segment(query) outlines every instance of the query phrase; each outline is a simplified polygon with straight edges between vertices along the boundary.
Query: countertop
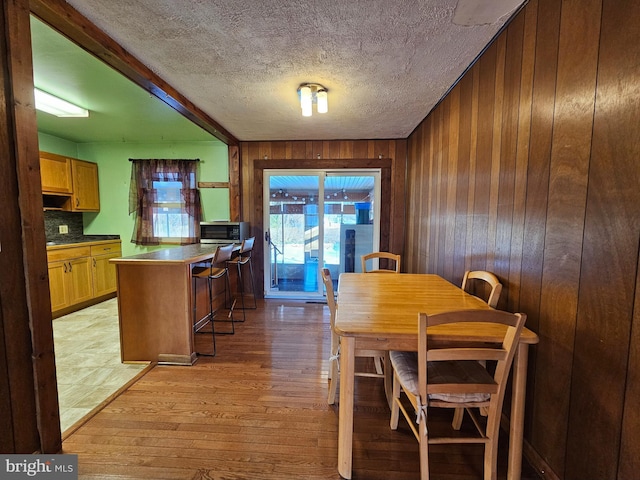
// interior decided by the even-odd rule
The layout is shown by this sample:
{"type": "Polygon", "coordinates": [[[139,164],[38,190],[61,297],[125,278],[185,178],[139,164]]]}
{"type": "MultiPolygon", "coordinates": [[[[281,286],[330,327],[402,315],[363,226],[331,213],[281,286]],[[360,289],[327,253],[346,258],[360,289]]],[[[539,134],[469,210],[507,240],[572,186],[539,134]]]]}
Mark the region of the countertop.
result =
{"type": "Polygon", "coordinates": [[[214,244],[203,244],[199,243],[172,248],[167,248],[146,253],[121,258],[111,259],[110,262],[117,264],[127,264],[131,265],[138,264],[142,265],[157,264],[188,264],[201,262],[214,256],[218,246],[214,244]]]}
{"type": "Polygon", "coordinates": [[[120,240],[120,235],[87,235],[85,236],[77,236],[62,240],[57,239],[54,241],[46,241],[47,250],[65,248],[72,246],[81,245],[85,243],[107,243],[120,240]]]}

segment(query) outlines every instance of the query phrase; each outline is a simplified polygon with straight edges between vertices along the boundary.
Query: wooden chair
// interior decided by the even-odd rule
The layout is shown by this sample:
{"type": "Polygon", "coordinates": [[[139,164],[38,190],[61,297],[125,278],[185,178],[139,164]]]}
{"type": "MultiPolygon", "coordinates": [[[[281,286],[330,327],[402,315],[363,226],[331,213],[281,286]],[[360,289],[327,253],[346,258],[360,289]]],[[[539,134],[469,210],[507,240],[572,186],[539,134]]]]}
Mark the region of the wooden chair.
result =
{"type": "Polygon", "coordinates": [[[397,429],[399,412],[403,413],[420,445],[420,458],[421,480],[429,480],[428,444],[448,444],[479,443],[484,445],[484,480],[493,480],[497,479],[497,448],[503,400],[510,368],[526,318],[525,314],[516,314],[495,310],[467,310],[441,313],[427,317],[424,313],[418,314],[418,352],[390,352],[390,358],[394,370],[392,411],[390,425],[393,430],[397,429]],[[474,329],[473,322],[484,322],[505,325],[503,341],[498,345],[489,344],[475,347],[457,346],[433,348],[428,343],[427,327],[451,323],[468,323],[467,329],[474,329]],[[469,411],[479,435],[475,436],[460,436],[458,431],[453,436],[433,437],[427,428],[429,407],[448,408],[463,407],[469,411]],[[402,390],[416,411],[418,428],[414,424],[414,416],[408,414],[400,398],[402,390]],[[482,421],[471,409],[485,407],[488,411],[486,421],[482,421]],[[496,363],[493,375],[479,361],[496,363]]]}
{"type": "MultiPolygon", "coordinates": [[[[487,271],[466,271],[463,277],[461,289],[476,296],[478,289],[486,285],[490,288],[489,295],[481,299],[485,300],[490,307],[496,308],[502,291],[502,285],[496,275],[487,271]]],[[[457,408],[454,413],[452,424],[454,429],[459,430],[462,423],[465,409],[461,408],[457,408]]],[[[480,412],[486,416],[485,408],[480,412]]]]}
{"type": "Polygon", "coordinates": [[[379,273],[400,273],[401,259],[401,255],[387,252],[372,252],[361,257],[362,269],[362,273],[370,273],[374,272],[379,273]],[[387,265],[390,261],[395,263],[395,269],[388,268],[388,269],[381,268],[377,269],[367,269],[367,261],[377,259],[382,259],[387,260],[387,265]]]}
{"type": "Polygon", "coordinates": [[[469,293],[470,293],[471,284],[470,280],[479,280],[485,282],[490,288],[490,294],[486,300],[487,304],[493,308],[496,308],[498,302],[502,291],[502,285],[497,277],[493,273],[486,271],[466,271],[463,278],[461,288],[469,293]]]}
{"type": "MultiPolygon", "coordinates": [[[[322,279],[325,286],[327,298],[327,302],[330,312],[331,346],[329,373],[329,381],[328,404],[334,404],[337,386],[339,379],[339,365],[340,337],[336,334],[334,329],[337,307],[333,285],[333,281],[331,277],[330,272],[327,268],[322,268],[321,273],[322,279]]],[[[376,372],[356,372],[355,375],[360,376],[384,378],[383,366],[384,362],[384,358],[387,353],[386,351],[372,350],[356,350],[355,357],[372,357],[374,361],[376,372]]]]}

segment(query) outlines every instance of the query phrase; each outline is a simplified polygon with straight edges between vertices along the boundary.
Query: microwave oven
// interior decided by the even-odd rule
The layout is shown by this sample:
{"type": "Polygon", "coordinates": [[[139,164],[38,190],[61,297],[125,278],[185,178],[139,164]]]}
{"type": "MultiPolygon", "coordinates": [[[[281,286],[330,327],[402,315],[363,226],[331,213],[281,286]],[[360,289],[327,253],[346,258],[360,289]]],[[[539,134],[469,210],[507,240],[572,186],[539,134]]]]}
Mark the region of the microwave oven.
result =
{"type": "Polygon", "coordinates": [[[235,243],[241,243],[244,239],[249,237],[249,222],[230,222],[214,221],[212,222],[200,222],[200,243],[207,243],[224,244],[235,243]]]}

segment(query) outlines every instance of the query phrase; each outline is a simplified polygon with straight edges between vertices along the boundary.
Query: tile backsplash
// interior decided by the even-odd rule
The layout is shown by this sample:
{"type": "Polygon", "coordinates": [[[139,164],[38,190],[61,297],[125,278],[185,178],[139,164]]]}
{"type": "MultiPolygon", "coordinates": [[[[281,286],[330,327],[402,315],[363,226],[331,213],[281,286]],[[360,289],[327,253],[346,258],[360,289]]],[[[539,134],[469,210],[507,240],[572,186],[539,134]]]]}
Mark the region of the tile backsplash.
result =
{"type": "Polygon", "coordinates": [[[49,242],[55,242],[68,243],[83,236],[83,216],[82,212],[45,211],[44,214],[46,240],[49,242]],[[66,225],[68,228],[68,234],[63,234],[59,233],[59,225],[66,225]]]}

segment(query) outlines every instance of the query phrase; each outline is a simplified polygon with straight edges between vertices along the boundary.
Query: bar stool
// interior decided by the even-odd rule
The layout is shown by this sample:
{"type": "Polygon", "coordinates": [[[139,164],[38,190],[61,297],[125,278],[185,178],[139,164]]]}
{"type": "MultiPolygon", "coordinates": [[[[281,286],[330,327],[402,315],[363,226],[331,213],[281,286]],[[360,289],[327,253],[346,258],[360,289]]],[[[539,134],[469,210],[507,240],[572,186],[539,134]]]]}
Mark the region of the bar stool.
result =
{"type": "Polygon", "coordinates": [[[233,311],[235,307],[235,300],[232,295],[227,264],[233,255],[234,247],[233,243],[228,245],[218,247],[212,261],[211,269],[208,277],[209,281],[210,303],[212,304],[213,300],[213,281],[225,277],[224,300],[224,306],[229,305],[229,312],[226,319],[216,319],[214,314],[218,312],[213,312],[212,319],[213,322],[226,322],[231,324],[231,331],[225,332],[217,332],[221,335],[235,334],[234,325],[233,311]],[[223,265],[217,267],[214,265],[223,265]]]}
{"type": "Polygon", "coordinates": [[[237,320],[244,322],[246,318],[245,309],[256,309],[257,307],[255,292],[255,287],[251,256],[255,241],[255,237],[251,237],[242,241],[240,249],[237,256],[229,260],[228,264],[231,265],[235,264],[237,268],[239,285],[243,315],[243,320],[237,320]],[[249,264],[251,291],[253,297],[254,303],[253,307],[247,307],[245,304],[245,294],[244,281],[242,273],[242,266],[249,264]]]}
{"type": "Polygon", "coordinates": [[[218,321],[230,321],[233,329],[229,332],[216,332],[220,335],[234,333],[233,324],[233,311],[234,303],[231,303],[229,316],[230,320],[215,320],[215,313],[213,309],[213,280],[224,277],[226,277],[225,293],[225,306],[227,301],[227,293],[231,298],[228,270],[226,266],[228,260],[231,256],[233,251],[233,244],[226,246],[217,248],[213,258],[206,261],[200,265],[192,267],[193,291],[193,330],[195,334],[205,334],[212,333],[213,353],[196,352],[197,355],[206,356],[216,356],[216,347],[214,322],[218,321]],[[209,307],[209,312],[204,318],[197,318],[197,287],[198,281],[206,280],[207,284],[209,307]],[[205,327],[211,323],[211,332],[201,330],[205,327]],[[213,267],[220,264],[226,265],[223,267],[213,267]]]}
{"type": "Polygon", "coordinates": [[[196,351],[196,355],[207,356],[216,356],[216,343],[214,326],[212,321],[213,317],[212,302],[212,293],[209,287],[209,276],[212,266],[211,258],[197,266],[194,266],[191,273],[192,277],[193,303],[193,330],[194,334],[204,334],[210,332],[201,330],[211,323],[211,331],[213,347],[213,353],[205,353],[196,351]],[[198,281],[206,281],[209,303],[209,312],[204,318],[198,318],[197,313],[197,293],[198,281]]]}

